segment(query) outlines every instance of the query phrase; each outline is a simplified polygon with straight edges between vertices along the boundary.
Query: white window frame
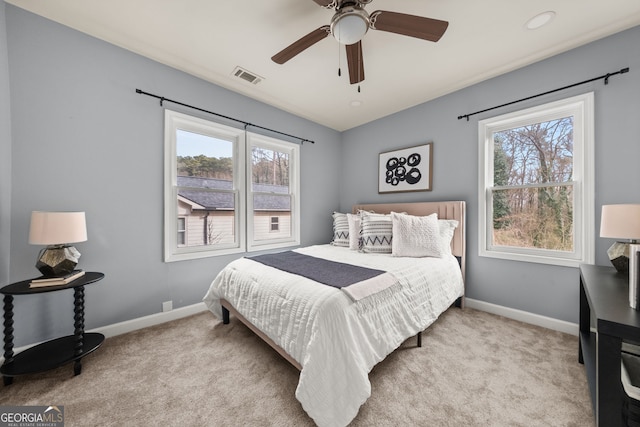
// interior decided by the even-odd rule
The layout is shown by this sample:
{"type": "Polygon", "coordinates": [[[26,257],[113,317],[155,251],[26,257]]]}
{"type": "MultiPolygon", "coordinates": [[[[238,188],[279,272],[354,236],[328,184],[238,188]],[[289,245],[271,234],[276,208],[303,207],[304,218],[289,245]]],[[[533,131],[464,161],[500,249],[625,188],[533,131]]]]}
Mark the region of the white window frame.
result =
{"type": "Polygon", "coordinates": [[[164,261],[169,262],[270,249],[300,245],[300,145],[234,128],[189,115],[165,109],[164,214],[164,261]],[[177,231],[178,217],[177,200],[178,196],[177,175],[177,130],[187,131],[233,142],[233,157],[234,165],[233,188],[235,212],[234,225],[235,243],[197,246],[178,246],[177,231]],[[283,152],[289,153],[289,188],[291,200],[291,236],[286,238],[263,239],[258,241],[253,240],[253,211],[253,199],[251,189],[251,149],[253,145],[283,152]]]}
{"type": "Polygon", "coordinates": [[[246,170],[247,175],[246,179],[247,187],[246,193],[247,205],[247,245],[248,251],[254,251],[279,248],[300,245],[300,145],[257,134],[247,131],[246,170]],[[289,156],[289,194],[291,198],[291,209],[290,213],[291,231],[291,237],[254,240],[254,220],[253,209],[252,172],[251,168],[252,160],[252,151],[254,146],[287,153],[289,156]]]}
{"type": "Polygon", "coordinates": [[[246,247],[246,218],[244,202],[245,174],[245,155],[244,130],[227,126],[171,110],[165,109],[165,151],[164,174],[164,258],[165,262],[169,262],[193,259],[244,252],[246,247]],[[234,237],[235,242],[231,244],[195,246],[177,246],[177,199],[178,195],[177,178],[177,143],[176,136],[177,130],[183,130],[233,142],[233,157],[234,163],[233,190],[235,202],[234,237]]]}
{"type": "Polygon", "coordinates": [[[591,92],[569,98],[479,121],[478,127],[479,149],[479,255],[485,257],[575,267],[582,263],[594,263],[594,190],[594,94],[591,92]],[[548,121],[567,116],[574,116],[573,182],[574,204],[574,252],[500,246],[492,245],[493,217],[492,189],[494,172],[493,168],[494,150],[493,134],[500,131],[536,123],[548,121]]]}

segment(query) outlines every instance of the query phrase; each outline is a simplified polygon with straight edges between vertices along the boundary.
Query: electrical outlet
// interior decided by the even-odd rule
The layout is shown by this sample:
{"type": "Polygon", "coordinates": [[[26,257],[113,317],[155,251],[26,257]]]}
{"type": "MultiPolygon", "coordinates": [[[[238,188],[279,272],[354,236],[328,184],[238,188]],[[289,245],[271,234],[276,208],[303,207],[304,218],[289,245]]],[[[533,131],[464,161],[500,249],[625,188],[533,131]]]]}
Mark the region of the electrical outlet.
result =
{"type": "Polygon", "coordinates": [[[163,312],[167,312],[172,310],[172,301],[167,301],[162,303],[162,310],[163,312]]]}

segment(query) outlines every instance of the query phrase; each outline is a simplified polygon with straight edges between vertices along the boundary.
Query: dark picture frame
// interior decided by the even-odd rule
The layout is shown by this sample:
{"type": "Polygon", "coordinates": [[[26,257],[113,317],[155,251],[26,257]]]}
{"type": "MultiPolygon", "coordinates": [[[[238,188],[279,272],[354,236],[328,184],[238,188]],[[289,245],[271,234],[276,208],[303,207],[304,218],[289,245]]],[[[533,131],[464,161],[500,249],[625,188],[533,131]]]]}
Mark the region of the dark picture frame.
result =
{"type": "Polygon", "coordinates": [[[420,191],[432,191],[433,142],[430,142],[425,144],[379,153],[379,170],[378,193],[390,193],[420,191]]]}

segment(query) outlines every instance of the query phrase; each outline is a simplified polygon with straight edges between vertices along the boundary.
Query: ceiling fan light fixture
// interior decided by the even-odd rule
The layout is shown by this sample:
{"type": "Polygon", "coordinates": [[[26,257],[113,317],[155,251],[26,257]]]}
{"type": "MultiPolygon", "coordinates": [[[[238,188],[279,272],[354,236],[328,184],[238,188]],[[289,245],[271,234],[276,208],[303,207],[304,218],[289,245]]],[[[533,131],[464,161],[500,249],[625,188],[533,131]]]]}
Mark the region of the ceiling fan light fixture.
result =
{"type": "Polygon", "coordinates": [[[368,30],[370,22],[369,17],[366,11],[359,7],[353,6],[347,6],[340,9],[333,17],[330,25],[331,33],[338,42],[345,45],[350,45],[356,43],[361,40],[368,30]]]}

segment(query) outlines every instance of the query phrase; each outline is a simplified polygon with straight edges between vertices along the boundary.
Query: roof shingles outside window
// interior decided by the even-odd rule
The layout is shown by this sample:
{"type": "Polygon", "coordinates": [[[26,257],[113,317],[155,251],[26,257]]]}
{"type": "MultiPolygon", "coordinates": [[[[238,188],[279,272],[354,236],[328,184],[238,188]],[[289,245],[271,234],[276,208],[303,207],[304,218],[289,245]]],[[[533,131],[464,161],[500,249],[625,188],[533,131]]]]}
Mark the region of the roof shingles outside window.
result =
{"type": "MultiPolygon", "coordinates": [[[[178,195],[193,202],[198,205],[202,206],[204,210],[234,210],[234,197],[233,193],[210,191],[200,191],[199,188],[203,189],[224,190],[232,190],[233,186],[231,181],[218,179],[187,176],[177,176],[178,195]]],[[[254,210],[279,211],[290,211],[290,197],[288,197],[288,187],[284,186],[268,184],[257,184],[253,183],[253,191],[263,194],[256,194],[254,200],[254,210]]]]}

